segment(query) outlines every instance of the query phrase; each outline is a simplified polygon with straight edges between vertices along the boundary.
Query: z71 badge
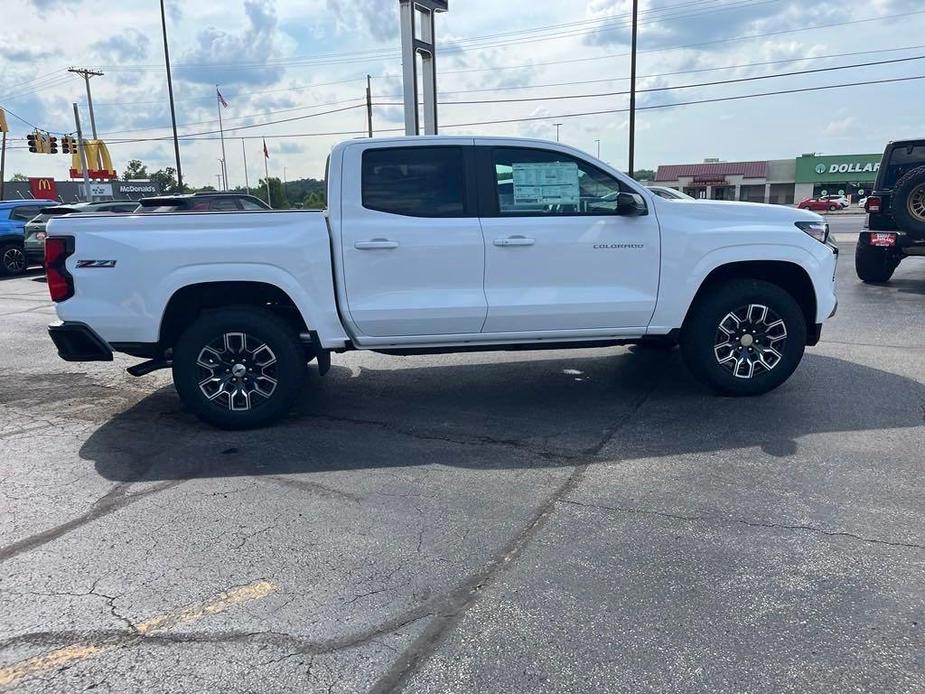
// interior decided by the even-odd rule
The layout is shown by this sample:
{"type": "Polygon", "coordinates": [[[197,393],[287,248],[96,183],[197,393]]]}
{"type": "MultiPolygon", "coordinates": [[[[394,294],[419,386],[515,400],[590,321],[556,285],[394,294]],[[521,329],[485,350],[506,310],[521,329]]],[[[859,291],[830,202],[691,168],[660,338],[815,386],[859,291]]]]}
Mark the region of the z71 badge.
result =
{"type": "Polygon", "coordinates": [[[116,260],[78,260],[76,264],[76,269],[93,268],[103,268],[108,269],[116,267],[116,260]]]}

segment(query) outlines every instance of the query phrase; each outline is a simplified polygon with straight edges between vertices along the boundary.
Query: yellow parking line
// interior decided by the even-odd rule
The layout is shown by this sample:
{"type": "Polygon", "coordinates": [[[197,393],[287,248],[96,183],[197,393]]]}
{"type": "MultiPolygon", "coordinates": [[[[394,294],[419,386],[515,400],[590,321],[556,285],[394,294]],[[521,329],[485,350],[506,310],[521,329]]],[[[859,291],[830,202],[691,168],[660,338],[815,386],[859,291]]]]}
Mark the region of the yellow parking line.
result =
{"type": "MultiPolygon", "coordinates": [[[[171,628],[178,625],[197,621],[208,615],[221,613],[233,605],[266,597],[277,588],[270,581],[259,581],[244,586],[240,586],[221,593],[208,601],[173,612],[151,618],[135,626],[135,632],[126,634],[138,641],[155,632],[171,628]]],[[[63,666],[88,659],[125,644],[124,639],[114,639],[110,641],[98,643],[75,644],[60,648],[45,654],[24,660],[7,667],[0,668],[0,686],[6,686],[14,683],[25,677],[57,669],[63,666]]]]}

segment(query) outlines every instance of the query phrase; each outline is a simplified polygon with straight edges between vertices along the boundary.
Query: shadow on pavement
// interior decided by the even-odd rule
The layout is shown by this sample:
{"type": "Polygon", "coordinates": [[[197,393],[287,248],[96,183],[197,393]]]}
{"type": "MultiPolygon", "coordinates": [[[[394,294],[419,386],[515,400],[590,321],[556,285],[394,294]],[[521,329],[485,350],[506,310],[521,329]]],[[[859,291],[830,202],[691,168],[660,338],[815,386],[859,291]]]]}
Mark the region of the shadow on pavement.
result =
{"type": "Polygon", "coordinates": [[[874,431],[921,426],[925,404],[925,386],[911,379],[834,358],[809,354],[795,376],[779,390],[757,399],[715,397],[691,380],[677,353],[622,353],[609,356],[571,356],[500,363],[413,367],[413,359],[406,360],[409,368],[359,369],[335,368],[324,380],[314,376],[300,409],[279,426],[248,432],[222,432],[206,426],[184,411],[172,387],[164,387],[98,427],[79,451],[106,480],[132,481],[289,474],[438,464],[478,468],[556,467],[594,459],[601,445],[632,416],[632,438],[624,438],[620,455],[635,458],[761,446],[768,454],[784,457],[794,454],[799,437],[824,432],[874,431]]]}
{"type": "Polygon", "coordinates": [[[28,270],[24,273],[15,275],[8,275],[0,274],[0,282],[27,278],[31,278],[35,281],[46,281],[44,269],[40,267],[38,268],[33,268],[28,270]]]}

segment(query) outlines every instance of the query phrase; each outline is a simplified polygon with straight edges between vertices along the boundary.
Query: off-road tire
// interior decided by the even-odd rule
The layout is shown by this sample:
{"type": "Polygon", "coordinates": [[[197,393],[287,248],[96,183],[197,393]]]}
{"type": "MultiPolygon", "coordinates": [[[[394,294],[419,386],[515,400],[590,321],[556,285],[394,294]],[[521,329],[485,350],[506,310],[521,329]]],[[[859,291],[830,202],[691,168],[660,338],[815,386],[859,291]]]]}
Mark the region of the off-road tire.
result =
{"type": "Polygon", "coordinates": [[[222,429],[248,429],[267,425],[285,416],[304,392],[307,369],[306,357],[296,329],[277,315],[265,309],[250,307],[236,307],[205,312],[181,335],[173,350],[173,378],[176,389],[187,408],[203,421],[222,429]],[[242,367],[239,380],[234,379],[230,369],[242,367]],[[248,409],[233,409],[246,403],[248,409]]]}
{"type": "Polygon", "coordinates": [[[900,261],[896,256],[893,249],[870,246],[863,234],[857,243],[855,251],[855,265],[857,276],[865,283],[879,284],[888,282],[891,278],[900,261]]]}
{"type": "Polygon", "coordinates": [[[799,304],[791,294],[777,285],[762,280],[735,279],[712,286],[699,296],[690,310],[681,333],[680,344],[683,358],[693,375],[700,381],[719,393],[738,396],[752,396],[766,393],[783,384],[793,373],[801,361],[807,343],[807,321],[799,304]],[[771,322],[782,321],[786,337],[779,342],[770,342],[770,337],[762,337],[760,328],[757,337],[743,335],[735,345],[754,344],[754,357],[750,356],[746,346],[743,361],[767,357],[774,362],[770,369],[760,363],[752,367],[753,376],[740,378],[731,371],[731,366],[720,363],[719,342],[722,335],[720,327],[728,316],[744,307],[751,311],[752,306],[767,307],[771,322]],[[769,347],[779,354],[779,358],[764,354],[769,347]]]}

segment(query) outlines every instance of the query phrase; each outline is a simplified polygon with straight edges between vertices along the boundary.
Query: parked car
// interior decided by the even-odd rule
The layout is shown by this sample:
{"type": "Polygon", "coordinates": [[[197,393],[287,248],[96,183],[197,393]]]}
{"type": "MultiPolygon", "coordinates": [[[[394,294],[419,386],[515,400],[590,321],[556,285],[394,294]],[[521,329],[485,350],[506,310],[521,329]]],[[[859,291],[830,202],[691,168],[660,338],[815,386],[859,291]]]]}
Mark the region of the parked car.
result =
{"type": "Polygon", "coordinates": [[[842,209],[841,203],[837,201],[828,199],[827,197],[822,197],[818,198],[811,198],[801,201],[798,205],[799,209],[809,210],[818,212],[825,211],[833,212],[842,209]]]}
{"type": "Polygon", "coordinates": [[[860,233],[855,252],[855,265],[858,278],[867,283],[881,283],[889,281],[901,261],[911,256],[925,256],[925,139],[893,141],[887,144],[873,189],[867,199],[865,209],[868,214],[868,229],[860,233]]]}
{"type": "Polygon", "coordinates": [[[70,214],[93,212],[100,213],[114,213],[121,214],[134,212],[138,207],[138,201],[107,201],[67,204],[45,207],[24,226],[24,250],[28,265],[42,264],[44,260],[44,242],[46,235],[46,228],[48,221],[54,217],[70,214]]]}
{"type": "Polygon", "coordinates": [[[255,196],[238,193],[210,192],[141,198],[138,213],[203,212],[212,212],[263,211],[271,209],[267,204],[255,196]]]}
{"type": "Polygon", "coordinates": [[[867,197],[863,197],[858,200],[856,204],[859,208],[866,209],[867,197]]]}
{"type": "Polygon", "coordinates": [[[821,199],[830,201],[838,205],[842,209],[847,208],[850,204],[849,199],[844,195],[837,194],[831,195],[821,196],[821,199]]]}
{"type": "Polygon", "coordinates": [[[648,189],[660,197],[671,200],[697,200],[697,199],[676,189],[664,186],[647,186],[648,189]]]}
{"type": "Polygon", "coordinates": [[[73,361],[112,360],[114,350],[150,360],[129,369],[135,375],[170,367],[179,396],[191,411],[214,426],[236,429],[263,425],[285,416],[306,383],[307,362],[317,359],[322,375],[330,366],[331,353],[359,349],[401,355],[467,351],[678,342],[692,374],[714,389],[734,395],[758,395],[783,384],[797,367],[807,346],[818,343],[822,324],[837,308],[834,280],[838,251],[828,240],[828,226],[818,214],[791,208],[750,203],[702,201],[690,204],[662,199],[626,175],[571,147],[553,142],[507,138],[423,137],[351,140],[335,146],[330,157],[326,211],[114,217],[75,214],[51,220],[46,247],[48,285],[60,321],[48,327],[61,358],[73,361]]]}
{"type": "Polygon", "coordinates": [[[21,274],[26,271],[28,264],[24,248],[24,231],[26,223],[38,214],[42,208],[59,204],[52,200],[20,200],[0,201],[0,275],[12,275],[21,274]]]}

